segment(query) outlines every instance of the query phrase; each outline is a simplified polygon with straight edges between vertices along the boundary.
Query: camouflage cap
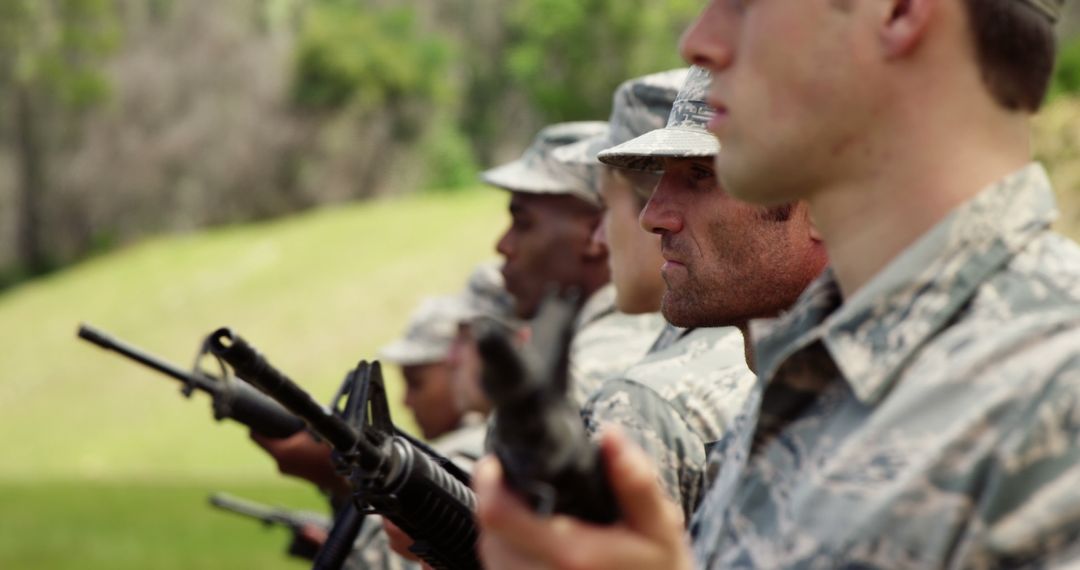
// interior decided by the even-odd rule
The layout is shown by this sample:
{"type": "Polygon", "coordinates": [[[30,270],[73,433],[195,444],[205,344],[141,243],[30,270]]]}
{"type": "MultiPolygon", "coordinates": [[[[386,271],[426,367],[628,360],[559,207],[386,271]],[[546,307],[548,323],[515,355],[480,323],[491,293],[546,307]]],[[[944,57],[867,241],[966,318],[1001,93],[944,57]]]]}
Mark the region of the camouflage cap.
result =
{"type": "Polygon", "coordinates": [[[1045,16],[1052,22],[1056,23],[1059,19],[1064,8],[1065,0],[1021,0],[1041,13],[1045,16]]]}
{"type": "Polygon", "coordinates": [[[714,110],[705,101],[712,75],[702,67],[692,66],[689,72],[686,81],[675,100],[666,126],[599,153],[598,158],[602,163],[616,167],[650,171],[662,171],[664,158],[691,158],[716,156],[721,146],[716,138],[705,129],[707,124],[714,114],[714,110]]]}
{"type": "Polygon", "coordinates": [[[671,112],[672,106],[681,86],[685,83],[689,70],[684,68],[657,73],[625,81],[617,89],[613,97],[613,104],[607,132],[557,149],[553,152],[555,159],[566,164],[587,165],[598,164],[597,156],[601,151],[616,146],[664,126],[671,112]]]}
{"type": "Polygon", "coordinates": [[[514,314],[514,302],[513,298],[506,289],[503,277],[499,269],[499,262],[492,261],[480,264],[469,277],[465,289],[456,299],[457,321],[462,322],[482,317],[492,319],[512,325],[517,324],[514,314]]]}
{"type": "Polygon", "coordinates": [[[599,197],[596,188],[596,173],[592,167],[580,165],[570,165],[558,162],[551,156],[554,149],[606,132],[608,123],[596,121],[559,123],[546,127],[537,134],[532,143],[518,160],[481,172],[481,178],[485,183],[509,191],[536,194],[569,194],[599,207],[599,197]]]}
{"type": "Polygon", "coordinates": [[[458,300],[456,296],[427,297],[411,316],[405,335],[401,338],[382,348],[379,352],[379,359],[402,366],[408,366],[434,363],[445,359],[449,352],[450,346],[456,334],[460,314],[458,300]]]}

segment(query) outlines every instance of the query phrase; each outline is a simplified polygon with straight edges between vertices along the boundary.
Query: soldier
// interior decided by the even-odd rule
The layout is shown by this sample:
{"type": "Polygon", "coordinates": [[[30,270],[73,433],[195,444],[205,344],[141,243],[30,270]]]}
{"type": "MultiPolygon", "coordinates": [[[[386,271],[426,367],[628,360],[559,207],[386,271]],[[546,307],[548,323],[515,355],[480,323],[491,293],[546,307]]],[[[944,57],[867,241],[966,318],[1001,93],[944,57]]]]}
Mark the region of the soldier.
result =
{"type": "Polygon", "coordinates": [[[528,327],[514,316],[514,300],[507,291],[497,262],[481,264],[470,277],[464,293],[458,297],[457,331],[448,353],[448,360],[452,372],[450,377],[454,402],[458,409],[487,416],[492,406],[481,385],[482,364],[471,328],[472,322],[480,318],[501,323],[506,328],[517,332],[517,341],[524,344],[528,335],[528,327]]]}
{"type": "Polygon", "coordinates": [[[379,360],[400,366],[406,387],[404,403],[412,412],[425,439],[436,439],[462,427],[467,414],[455,404],[449,359],[451,346],[456,336],[461,314],[460,302],[455,295],[426,298],[413,313],[404,336],[379,350],[379,360]]]}
{"type": "MultiPolygon", "coordinates": [[[[475,344],[468,332],[468,324],[478,318],[501,323],[513,331],[523,326],[513,315],[513,300],[504,286],[502,276],[494,263],[483,263],[472,272],[463,292],[456,296],[432,298],[424,302],[414,315],[404,337],[380,350],[380,358],[401,365],[408,385],[405,404],[413,410],[426,438],[438,438],[431,444],[465,471],[470,472],[476,460],[483,454],[486,428],[483,420],[490,408],[480,389],[480,368],[475,344]],[[447,416],[457,416],[459,425],[451,430],[437,430],[449,422],[447,416]],[[438,373],[425,373],[422,367],[440,366],[438,373]],[[410,379],[415,370],[409,367],[421,367],[421,374],[410,379]]],[[[366,522],[346,567],[372,569],[420,568],[419,561],[408,550],[413,540],[383,518],[382,525],[366,522]]]]}
{"type": "Polygon", "coordinates": [[[615,309],[615,290],[610,284],[606,247],[591,238],[602,216],[593,168],[573,167],[553,160],[553,149],[605,132],[607,126],[602,121],[554,124],[542,130],[519,159],[484,172],[481,177],[488,184],[510,192],[511,224],[498,241],[496,249],[505,258],[502,270],[507,289],[514,298],[517,317],[531,319],[551,284],[564,289],[575,288],[583,295],[584,303],[578,315],[569,354],[570,379],[575,400],[581,404],[604,381],[623,371],[643,356],[663,324],[662,318],[655,312],[642,315],[626,315],[615,309]]]}
{"type": "MultiPolygon", "coordinates": [[[[1043,169],[1030,161],[1028,117],[1039,108],[1054,65],[1053,23],[1063,2],[1050,0],[833,2],[714,1],[684,38],[683,55],[716,74],[708,101],[721,111],[709,126],[725,143],[716,166],[734,195],[760,203],[806,198],[827,245],[834,266],[810,286],[789,314],[754,329],[759,376],[767,383],[751,445],[730,442],[715,454],[721,473],[694,520],[694,550],[699,566],[754,568],[826,567],[933,568],[1075,567],[1080,561],[1080,423],[1080,248],[1049,230],[1054,211],[1051,188],[1043,169]],[[800,49],[779,52],[778,34],[800,49]]],[[[620,564],[603,552],[615,546],[636,558],[633,567],[685,568],[690,562],[635,452],[613,438],[606,449],[631,532],[517,519],[537,549],[561,537],[560,548],[576,550],[577,567],[620,564]]],[[[482,502],[499,499],[487,490],[492,474],[481,474],[482,502]]]]}
{"type": "MultiPolygon", "coordinates": [[[[603,424],[619,424],[636,443],[646,450],[659,467],[660,479],[670,497],[680,504],[687,522],[698,504],[705,481],[706,449],[721,438],[726,426],[750,394],[756,382],[745,361],[742,335],[733,327],[680,328],[669,324],[659,335],[649,354],[619,377],[605,382],[584,405],[582,413],[588,432],[597,437],[603,424]]],[[[665,126],[674,103],[678,111],[676,123],[682,124],[695,104],[691,99],[694,94],[703,95],[704,89],[678,91],[682,85],[698,86],[702,82],[687,83],[687,69],[654,74],[625,82],[615,91],[608,132],[556,150],[555,159],[577,166],[601,165],[597,157],[613,146],[621,159],[600,167],[600,194],[606,209],[596,237],[606,244],[618,310],[629,313],[658,311],[666,291],[660,270],[662,263],[660,234],[644,231],[638,219],[660,177],[661,153],[681,158],[686,154],[708,157],[716,150],[715,139],[704,132],[704,122],[696,128],[705,135],[687,144],[652,145],[643,155],[642,146],[632,147],[623,144],[665,126]],[[635,163],[651,161],[646,169],[635,163]]],[[[699,68],[691,73],[704,75],[699,68]]]]}

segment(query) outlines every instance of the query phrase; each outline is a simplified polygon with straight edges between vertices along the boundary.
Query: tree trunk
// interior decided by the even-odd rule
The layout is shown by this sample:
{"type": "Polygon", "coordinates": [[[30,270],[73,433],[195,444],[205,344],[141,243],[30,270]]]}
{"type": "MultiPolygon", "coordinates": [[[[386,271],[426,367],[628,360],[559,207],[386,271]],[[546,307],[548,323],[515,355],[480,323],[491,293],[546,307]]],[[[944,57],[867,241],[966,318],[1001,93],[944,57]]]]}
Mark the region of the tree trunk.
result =
{"type": "Polygon", "coordinates": [[[41,241],[42,199],[46,191],[46,159],[42,142],[37,105],[30,87],[17,81],[14,87],[14,125],[16,133],[15,139],[18,167],[20,204],[16,222],[17,228],[17,253],[20,264],[31,274],[39,274],[48,269],[48,262],[41,241]]]}

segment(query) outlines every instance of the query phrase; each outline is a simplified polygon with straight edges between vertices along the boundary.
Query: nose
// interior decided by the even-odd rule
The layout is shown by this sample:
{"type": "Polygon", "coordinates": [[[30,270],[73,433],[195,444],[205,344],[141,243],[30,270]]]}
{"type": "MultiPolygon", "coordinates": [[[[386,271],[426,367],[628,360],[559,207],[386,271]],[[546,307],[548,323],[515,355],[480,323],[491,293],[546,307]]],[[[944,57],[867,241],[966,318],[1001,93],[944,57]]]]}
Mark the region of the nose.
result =
{"type": "Polygon", "coordinates": [[[509,258],[512,253],[512,242],[510,229],[508,228],[500,237],[496,244],[495,250],[504,258],[509,258]]]}
{"type": "Polygon", "coordinates": [[[686,62],[705,68],[715,74],[730,65],[732,61],[731,36],[733,21],[737,14],[730,13],[731,9],[724,8],[731,0],[712,0],[706,6],[699,16],[682,35],[679,46],[680,54],[686,62]]]}
{"type": "Polygon", "coordinates": [[[642,228],[646,231],[660,235],[668,233],[677,233],[682,230],[683,224],[681,214],[672,201],[672,191],[674,184],[673,175],[665,172],[639,216],[639,222],[642,228]]]}
{"type": "Polygon", "coordinates": [[[600,221],[597,225],[593,232],[592,239],[593,242],[607,248],[608,244],[607,234],[608,218],[609,214],[605,212],[600,221]]]}

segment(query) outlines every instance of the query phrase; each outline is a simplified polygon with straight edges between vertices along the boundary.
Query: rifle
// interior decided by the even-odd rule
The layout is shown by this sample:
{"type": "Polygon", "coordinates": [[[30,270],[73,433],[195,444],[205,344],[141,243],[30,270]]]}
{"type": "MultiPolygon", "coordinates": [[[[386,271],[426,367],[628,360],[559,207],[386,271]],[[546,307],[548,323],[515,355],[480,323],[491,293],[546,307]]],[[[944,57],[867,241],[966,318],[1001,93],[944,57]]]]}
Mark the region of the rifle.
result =
{"type": "Polygon", "coordinates": [[[493,405],[495,421],[489,437],[491,448],[502,465],[506,484],[520,495],[536,512],[544,514],[562,513],[599,524],[614,523],[619,517],[619,511],[608,482],[600,451],[586,434],[579,407],[568,399],[568,355],[573,323],[579,305],[573,293],[564,296],[548,295],[532,323],[533,335],[531,344],[522,351],[516,350],[506,330],[486,321],[478,322],[478,349],[484,362],[483,385],[493,405]]]}
{"type": "Polygon", "coordinates": [[[201,348],[193,370],[189,372],[115,338],[87,324],[81,324],[77,336],[102,348],[113,351],[180,381],[184,385],[180,393],[189,398],[196,390],[208,393],[212,400],[214,418],[219,421],[225,418],[231,418],[247,426],[257,433],[274,438],[285,438],[295,434],[304,428],[304,422],[277,403],[246,384],[229,378],[222,364],[220,376],[215,377],[199,368],[201,357],[207,353],[205,341],[201,348]]]}
{"type": "MultiPolygon", "coordinates": [[[[258,387],[306,422],[310,429],[333,446],[354,491],[352,503],[341,513],[324,551],[336,553],[327,557],[338,558],[337,552],[350,548],[359,529],[359,515],[370,512],[379,513],[398,526],[416,541],[410,550],[436,569],[480,569],[475,550],[477,535],[474,517],[475,497],[467,485],[468,476],[450,462],[425,446],[419,446],[396,430],[391,420],[379,363],[361,361],[347,380],[332,411],[323,409],[305,391],[276,369],[248,343],[223,327],[211,334],[207,343],[210,350],[230,365],[238,376],[258,387]],[[348,396],[342,409],[337,409],[345,392],[348,396]]],[[[317,559],[315,568],[333,567],[317,559]]]]}
{"type": "Polygon", "coordinates": [[[272,507],[240,499],[224,493],[215,493],[209,497],[209,504],[222,510],[261,521],[266,527],[277,526],[285,527],[292,532],[292,540],[287,551],[292,556],[309,560],[314,560],[319,550],[319,545],[305,537],[301,531],[306,527],[312,526],[325,530],[331,525],[326,517],[313,513],[290,511],[282,508],[272,507]]]}

